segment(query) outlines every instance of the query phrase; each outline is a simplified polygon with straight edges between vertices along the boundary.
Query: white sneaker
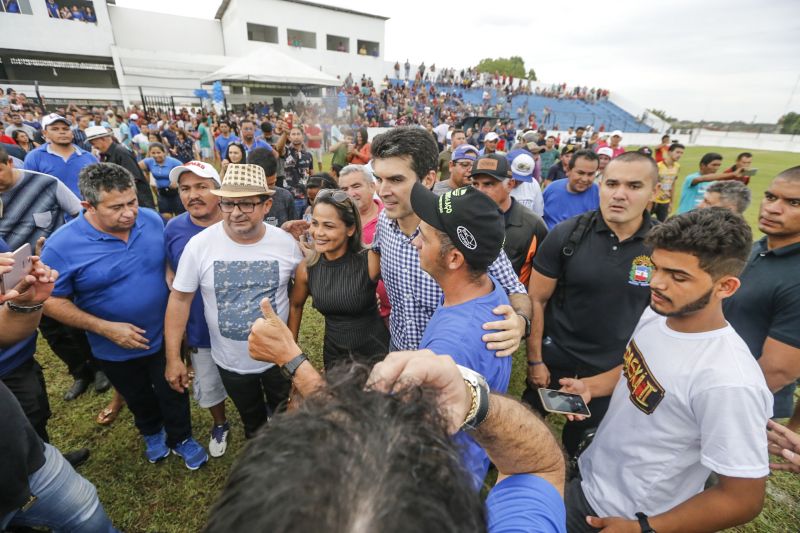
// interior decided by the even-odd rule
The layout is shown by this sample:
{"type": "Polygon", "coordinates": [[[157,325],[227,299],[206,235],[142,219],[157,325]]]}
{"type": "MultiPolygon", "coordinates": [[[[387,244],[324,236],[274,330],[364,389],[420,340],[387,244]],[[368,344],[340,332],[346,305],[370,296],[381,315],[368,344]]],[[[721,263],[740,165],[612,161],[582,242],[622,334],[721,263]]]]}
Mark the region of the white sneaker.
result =
{"type": "Polygon", "coordinates": [[[211,456],[216,458],[221,457],[225,453],[227,446],[227,440],[230,428],[228,422],[226,422],[222,425],[213,425],[211,431],[211,436],[208,449],[211,456]]]}

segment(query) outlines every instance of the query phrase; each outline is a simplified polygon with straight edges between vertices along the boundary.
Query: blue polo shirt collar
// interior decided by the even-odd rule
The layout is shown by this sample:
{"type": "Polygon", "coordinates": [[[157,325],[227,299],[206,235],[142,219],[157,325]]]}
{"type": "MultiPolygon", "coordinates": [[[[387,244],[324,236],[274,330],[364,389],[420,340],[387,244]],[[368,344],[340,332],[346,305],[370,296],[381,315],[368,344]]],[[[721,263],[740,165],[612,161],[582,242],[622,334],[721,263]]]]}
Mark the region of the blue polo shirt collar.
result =
{"type": "MultiPolygon", "coordinates": [[[[60,158],[61,156],[52,151],[51,148],[52,144],[48,141],[45,145],[46,149],[46,152],[52,155],[54,155],[60,158]]],[[[74,149],[74,154],[78,156],[82,156],[85,151],[81,149],[81,148],[74,144],[71,145],[74,149]]]]}
{"type": "MultiPolygon", "coordinates": [[[[90,240],[97,241],[107,240],[112,241],[122,241],[119,238],[104,232],[97,230],[84,216],[86,210],[82,210],[75,224],[78,224],[83,232],[90,240]]],[[[127,242],[127,247],[130,247],[132,244],[140,234],[142,229],[142,224],[141,217],[137,216],[134,226],[131,228],[131,232],[127,242]]]]}

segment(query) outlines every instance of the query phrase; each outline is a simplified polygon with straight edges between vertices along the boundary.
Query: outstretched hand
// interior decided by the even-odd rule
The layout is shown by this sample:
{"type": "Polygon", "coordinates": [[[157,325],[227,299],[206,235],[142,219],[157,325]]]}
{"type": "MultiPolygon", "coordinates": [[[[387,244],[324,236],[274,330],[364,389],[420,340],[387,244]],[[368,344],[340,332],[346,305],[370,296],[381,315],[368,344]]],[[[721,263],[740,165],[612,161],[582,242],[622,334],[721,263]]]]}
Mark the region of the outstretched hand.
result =
{"type": "Polygon", "coordinates": [[[770,420],[767,425],[768,429],[768,445],[769,453],[775,456],[785,459],[788,463],[770,463],[770,469],[776,470],[792,472],[800,474],[800,435],[782,425],[770,420]]]}

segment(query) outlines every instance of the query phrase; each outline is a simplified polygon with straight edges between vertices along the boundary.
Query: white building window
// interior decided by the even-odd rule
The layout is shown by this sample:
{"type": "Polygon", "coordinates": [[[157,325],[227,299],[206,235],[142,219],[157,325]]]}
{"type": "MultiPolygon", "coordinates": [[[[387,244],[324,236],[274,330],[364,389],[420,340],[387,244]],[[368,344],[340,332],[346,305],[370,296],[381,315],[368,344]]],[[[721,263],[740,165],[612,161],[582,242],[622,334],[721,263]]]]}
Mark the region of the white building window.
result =
{"type": "Polygon", "coordinates": [[[253,41],[272,43],[278,44],[278,28],[274,26],[269,26],[250,23],[247,23],[247,36],[248,40],[253,41]]]}
{"type": "Polygon", "coordinates": [[[380,55],[380,44],[377,42],[368,41],[364,40],[357,40],[357,53],[360,55],[379,57],[380,55]]]}
{"type": "Polygon", "coordinates": [[[301,48],[316,48],[316,34],[313,32],[291,29],[287,29],[287,33],[288,45],[291,46],[301,48]]]}
{"type": "Polygon", "coordinates": [[[327,51],[333,51],[344,52],[346,53],[350,51],[349,38],[341,36],[333,35],[327,35],[327,51]]]}

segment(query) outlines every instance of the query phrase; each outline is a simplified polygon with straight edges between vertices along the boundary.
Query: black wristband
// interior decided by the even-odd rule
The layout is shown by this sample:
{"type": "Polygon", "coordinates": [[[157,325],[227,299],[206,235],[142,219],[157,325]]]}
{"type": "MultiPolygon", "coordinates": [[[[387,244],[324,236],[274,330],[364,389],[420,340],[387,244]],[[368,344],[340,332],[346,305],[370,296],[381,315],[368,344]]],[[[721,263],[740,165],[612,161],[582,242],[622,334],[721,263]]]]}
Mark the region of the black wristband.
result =
{"type": "Polygon", "coordinates": [[[641,512],[634,513],[638,520],[642,533],[656,533],[656,531],[650,526],[647,515],[641,512]]]}

